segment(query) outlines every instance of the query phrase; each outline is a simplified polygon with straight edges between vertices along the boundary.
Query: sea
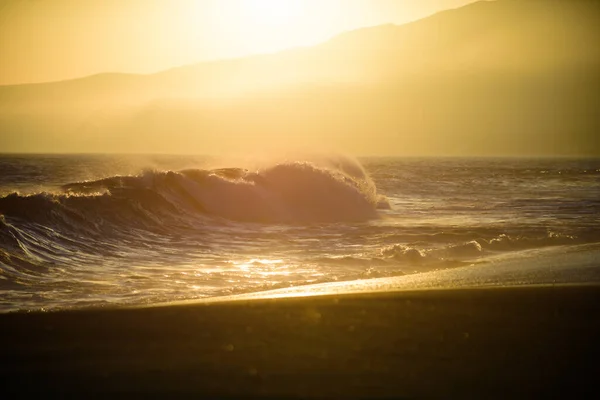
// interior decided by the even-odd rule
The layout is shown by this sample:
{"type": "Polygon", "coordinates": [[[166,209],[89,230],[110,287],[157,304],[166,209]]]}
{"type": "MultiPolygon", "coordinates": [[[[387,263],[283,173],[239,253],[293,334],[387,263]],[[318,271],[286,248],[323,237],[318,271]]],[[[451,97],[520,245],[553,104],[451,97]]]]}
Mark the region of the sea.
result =
{"type": "Polygon", "coordinates": [[[430,276],[438,271],[479,271],[489,279],[479,280],[477,285],[599,283],[600,275],[600,159],[536,158],[359,158],[342,155],[285,156],[270,159],[246,157],[242,159],[176,155],[32,155],[0,154],[0,312],[61,310],[94,307],[139,306],[185,300],[208,299],[333,282],[348,282],[397,277],[430,276]],[[527,279],[515,279],[520,269],[528,269],[527,279]],[[501,260],[510,260],[512,267],[503,273],[501,260]]]}

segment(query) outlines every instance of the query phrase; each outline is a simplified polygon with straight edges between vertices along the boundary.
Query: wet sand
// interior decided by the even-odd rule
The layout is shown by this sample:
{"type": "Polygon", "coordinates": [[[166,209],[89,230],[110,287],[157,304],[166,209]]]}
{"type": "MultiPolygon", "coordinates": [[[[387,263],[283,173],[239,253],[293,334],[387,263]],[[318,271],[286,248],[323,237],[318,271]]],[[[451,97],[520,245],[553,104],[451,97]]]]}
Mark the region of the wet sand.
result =
{"type": "Polygon", "coordinates": [[[600,286],[547,286],[482,289],[440,290],[338,295],[175,305],[146,308],[0,315],[0,338],[2,345],[0,375],[4,394],[9,398],[27,393],[137,397],[165,397],[178,396],[198,398],[387,398],[420,397],[519,397],[573,395],[594,392],[600,352],[600,286]]]}

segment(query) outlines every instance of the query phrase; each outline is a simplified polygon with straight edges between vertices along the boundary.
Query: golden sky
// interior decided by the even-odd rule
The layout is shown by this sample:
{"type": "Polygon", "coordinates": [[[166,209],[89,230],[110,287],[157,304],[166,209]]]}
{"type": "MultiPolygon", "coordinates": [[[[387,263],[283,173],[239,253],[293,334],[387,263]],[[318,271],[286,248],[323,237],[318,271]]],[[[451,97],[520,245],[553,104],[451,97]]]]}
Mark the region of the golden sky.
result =
{"type": "Polygon", "coordinates": [[[315,44],[326,40],[337,33],[362,27],[387,23],[399,24],[421,18],[444,9],[458,7],[474,0],[75,0],[1,0],[0,8],[0,84],[30,83],[68,79],[104,72],[150,73],[176,66],[207,60],[236,57],[258,53],[272,52],[291,47],[315,44]]]}

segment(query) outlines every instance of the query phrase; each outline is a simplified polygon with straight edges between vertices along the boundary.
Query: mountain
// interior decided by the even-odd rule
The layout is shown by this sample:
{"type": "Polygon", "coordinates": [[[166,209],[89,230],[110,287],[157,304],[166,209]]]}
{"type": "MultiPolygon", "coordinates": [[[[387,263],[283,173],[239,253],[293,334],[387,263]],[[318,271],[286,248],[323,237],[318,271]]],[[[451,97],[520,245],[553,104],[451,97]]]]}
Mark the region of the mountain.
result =
{"type": "Polygon", "coordinates": [[[320,45],[264,55],[185,66],[149,75],[103,74],[69,81],[0,87],[0,151],[196,152],[251,151],[267,146],[333,148],[360,154],[389,155],[600,155],[598,104],[600,100],[600,5],[591,0],[498,0],[473,3],[457,9],[448,10],[409,24],[376,26],[344,33],[320,45]]]}

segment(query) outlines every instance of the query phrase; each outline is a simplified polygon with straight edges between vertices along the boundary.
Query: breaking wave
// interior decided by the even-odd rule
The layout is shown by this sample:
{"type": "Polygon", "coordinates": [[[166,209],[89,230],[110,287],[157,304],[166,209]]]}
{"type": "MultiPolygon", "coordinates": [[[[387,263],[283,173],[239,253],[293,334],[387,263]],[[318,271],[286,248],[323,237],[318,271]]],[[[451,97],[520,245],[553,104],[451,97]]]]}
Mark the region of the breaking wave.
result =
{"type": "Polygon", "coordinates": [[[178,171],[148,171],[136,176],[115,176],[93,181],[76,182],[64,185],[61,193],[41,193],[25,196],[16,193],[0,198],[0,214],[46,225],[65,225],[100,232],[106,223],[131,228],[157,229],[168,224],[181,224],[189,216],[203,216],[243,222],[296,224],[330,222],[355,222],[377,218],[377,208],[387,207],[387,201],[378,195],[374,184],[360,168],[343,165],[338,168],[323,168],[310,163],[295,162],[280,164],[255,172],[239,168],[230,168],[209,170],[193,169],[178,171]]]}

